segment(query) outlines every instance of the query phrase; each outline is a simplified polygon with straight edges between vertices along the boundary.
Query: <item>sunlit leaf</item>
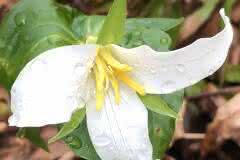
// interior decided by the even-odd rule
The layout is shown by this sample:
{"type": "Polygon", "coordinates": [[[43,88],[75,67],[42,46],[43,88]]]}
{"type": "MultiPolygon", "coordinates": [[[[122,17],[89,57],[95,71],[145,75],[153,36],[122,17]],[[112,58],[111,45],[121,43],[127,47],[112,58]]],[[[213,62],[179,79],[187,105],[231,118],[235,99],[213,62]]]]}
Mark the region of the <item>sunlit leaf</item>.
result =
{"type": "Polygon", "coordinates": [[[115,0],[106,18],[102,28],[99,34],[97,43],[100,44],[104,45],[106,44],[110,44],[114,43],[115,44],[119,43],[122,39],[124,35],[125,24],[126,14],[126,0],[115,0]]]}
{"type": "Polygon", "coordinates": [[[83,120],[85,118],[86,112],[86,108],[84,107],[85,108],[81,108],[75,111],[72,115],[71,120],[63,125],[63,126],[57,134],[58,135],[56,135],[50,139],[48,143],[52,143],[65,137],[74,131],[79,125],[83,120]]]}

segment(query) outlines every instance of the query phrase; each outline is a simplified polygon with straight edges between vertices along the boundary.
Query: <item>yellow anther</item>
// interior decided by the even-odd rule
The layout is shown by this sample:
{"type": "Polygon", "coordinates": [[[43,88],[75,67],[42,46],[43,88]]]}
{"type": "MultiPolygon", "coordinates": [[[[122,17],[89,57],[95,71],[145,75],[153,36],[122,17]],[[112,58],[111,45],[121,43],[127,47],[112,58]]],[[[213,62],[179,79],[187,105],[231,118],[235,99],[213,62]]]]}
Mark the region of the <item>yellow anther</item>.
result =
{"type": "Polygon", "coordinates": [[[118,61],[112,56],[111,50],[108,48],[99,47],[97,50],[97,55],[95,61],[95,65],[93,68],[96,80],[96,109],[99,110],[103,107],[104,103],[105,94],[105,90],[108,89],[108,85],[110,81],[112,87],[114,91],[115,99],[116,104],[119,104],[121,99],[120,94],[119,82],[118,81],[120,80],[126,84],[135,91],[141,95],[145,95],[145,91],[143,87],[132,79],[127,75],[127,72],[131,71],[133,69],[131,67],[125,64],[122,64],[118,61]]]}
{"type": "Polygon", "coordinates": [[[112,87],[114,91],[115,97],[115,101],[118,105],[120,102],[120,98],[119,87],[118,80],[115,78],[113,70],[104,63],[103,62],[103,66],[107,74],[107,75],[106,77],[110,80],[112,87]]]}
{"type": "Polygon", "coordinates": [[[116,105],[117,104],[121,103],[120,102],[120,97],[119,84],[117,79],[113,76],[111,76],[110,79],[114,92],[116,105]]]}
{"type": "Polygon", "coordinates": [[[129,77],[126,73],[122,72],[117,72],[117,78],[124,82],[124,83],[134,90],[138,93],[143,96],[145,95],[145,89],[139,84],[129,77]]]}
{"type": "Polygon", "coordinates": [[[103,107],[104,103],[104,89],[101,82],[99,81],[99,77],[100,75],[95,65],[93,68],[93,70],[95,75],[96,87],[96,109],[99,110],[103,107]]]}
{"type": "Polygon", "coordinates": [[[104,48],[100,48],[100,56],[105,60],[107,64],[114,68],[124,72],[127,72],[132,71],[132,67],[129,66],[125,64],[122,64],[114,58],[109,50],[110,49],[104,48]]]}

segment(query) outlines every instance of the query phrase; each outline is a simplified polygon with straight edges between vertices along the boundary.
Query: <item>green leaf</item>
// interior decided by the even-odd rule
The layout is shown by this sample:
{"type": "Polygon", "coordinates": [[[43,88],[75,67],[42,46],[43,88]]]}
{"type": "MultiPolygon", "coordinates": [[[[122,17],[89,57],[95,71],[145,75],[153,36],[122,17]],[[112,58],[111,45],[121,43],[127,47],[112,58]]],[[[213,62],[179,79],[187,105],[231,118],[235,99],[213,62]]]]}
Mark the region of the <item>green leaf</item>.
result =
{"type": "Polygon", "coordinates": [[[48,147],[44,140],[41,138],[40,133],[40,128],[36,128],[30,127],[32,128],[20,128],[18,131],[17,136],[21,138],[25,138],[29,140],[35,145],[38,147],[42,148],[43,149],[48,152],[48,150],[49,152],[48,147]]]}
{"type": "Polygon", "coordinates": [[[149,119],[148,126],[149,130],[149,134],[150,138],[153,148],[153,159],[159,159],[163,157],[171,142],[174,133],[175,127],[175,119],[167,116],[159,115],[151,111],[148,112],[149,119]]]}
{"type": "Polygon", "coordinates": [[[78,37],[80,39],[85,42],[88,36],[92,36],[97,37],[104,23],[106,17],[104,16],[89,16],[81,15],[74,18],[72,26],[74,32],[78,37]]]}
{"type": "Polygon", "coordinates": [[[48,143],[52,143],[65,137],[74,131],[79,125],[83,120],[85,118],[86,112],[86,108],[84,107],[85,108],[81,108],[75,111],[72,116],[70,121],[64,124],[63,126],[57,134],[58,135],[56,135],[50,139],[48,143]]]}
{"type": "Polygon", "coordinates": [[[16,78],[18,74],[27,62],[41,53],[49,49],[65,45],[76,43],[77,39],[73,34],[71,30],[71,26],[73,17],[72,10],[68,8],[62,6],[58,4],[53,0],[43,0],[39,1],[27,0],[21,0],[16,4],[4,18],[0,25],[0,83],[10,90],[12,84],[16,78]]]}
{"type": "Polygon", "coordinates": [[[167,51],[171,45],[171,39],[169,35],[165,32],[160,30],[148,29],[150,30],[145,30],[143,33],[143,41],[144,41],[146,45],[150,46],[155,49],[159,51],[167,51]]]}
{"type": "Polygon", "coordinates": [[[114,43],[116,44],[120,42],[122,39],[124,35],[125,24],[126,14],[126,0],[115,0],[109,12],[107,17],[99,34],[97,43],[100,44],[104,45],[114,43]]]}
{"type": "Polygon", "coordinates": [[[167,102],[163,100],[160,95],[148,95],[140,97],[145,106],[150,110],[154,112],[159,114],[168,116],[173,118],[177,118],[178,114],[166,103],[167,102]]]}
{"type": "Polygon", "coordinates": [[[86,120],[87,119],[84,119],[78,128],[73,131],[70,135],[65,138],[64,139],[64,140],[69,147],[73,150],[75,154],[82,158],[89,160],[101,160],[97,154],[90,139],[90,138],[87,127],[86,120]]]}
{"type": "MultiPolygon", "coordinates": [[[[162,114],[156,113],[150,110],[148,110],[149,115],[149,119],[148,123],[150,139],[153,146],[153,159],[158,159],[163,157],[166,150],[168,148],[173,136],[175,128],[175,124],[176,118],[173,118],[165,114],[162,114]]],[[[164,99],[168,106],[170,108],[176,112],[178,112],[182,105],[183,99],[183,91],[179,91],[171,94],[158,96],[155,96],[155,99],[160,98],[164,99]]],[[[158,105],[160,109],[162,104],[160,100],[158,101],[161,103],[156,103],[153,105],[158,105]]],[[[146,103],[144,99],[143,98],[143,103],[146,103]]]]}
{"type": "Polygon", "coordinates": [[[142,28],[153,29],[165,31],[165,32],[170,30],[178,26],[182,23],[184,19],[182,18],[128,18],[126,22],[126,30],[131,31],[135,30],[139,28],[142,28]]]}

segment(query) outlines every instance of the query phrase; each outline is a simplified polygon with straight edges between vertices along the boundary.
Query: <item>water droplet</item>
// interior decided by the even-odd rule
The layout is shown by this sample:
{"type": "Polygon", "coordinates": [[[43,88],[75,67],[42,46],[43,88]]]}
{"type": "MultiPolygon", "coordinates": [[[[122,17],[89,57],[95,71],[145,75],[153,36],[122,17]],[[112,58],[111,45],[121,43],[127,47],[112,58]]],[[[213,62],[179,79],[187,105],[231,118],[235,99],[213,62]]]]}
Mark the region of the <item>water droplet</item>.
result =
{"type": "Polygon", "coordinates": [[[161,69],[161,70],[165,72],[166,70],[167,72],[167,67],[166,66],[162,66],[161,69]]]}
{"type": "Polygon", "coordinates": [[[0,49],[4,48],[5,46],[5,42],[4,41],[0,39],[0,49]]]}
{"type": "Polygon", "coordinates": [[[30,37],[27,35],[26,34],[23,38],[23,39],[25,42],[30,41],[30,37]]]}
{"type": "Polygon", "coordinates": [[[154,74],[156,73],[156,70],[151,69],[151,73],[154,74]]]}
{"type": "Polygon", "coordinates": [[[214,73],[215,70],[214,67],[210,69],[208,73],[209,75],[210,73],[210,75],[214,73]]]}
{"type": "Polygon", "coordinates": [[[142,42],[140,41],[136,42],[135,41],[134,46],[141,46],[142,44],[142,42]]]}
{"type": "Polygon", "coordinates": [[[109,149],[111,150],[109,151],[113,151],[114,149],[112,145],[109,149]]]}
{"type": "Polygon", "coordinates": [[[162,87],[165,92],[166,91],[172,91],[172,88],[174,88],[175,82],[170,80],[167,81],[162,84],[162,87]]]}
{"type": "Polygon", "coordinates": [[[134,36],[138,36],[142,33],[138,31],[134,33],[134,36]]]}
{"type": "Polygon", "coordinates": [[[21,26],[26,24],[27,17],[25,13],[21,12],[22,13],[18,13],[15,17],[15,23],[17,26],[21,26]]]}
{"type": "Polygon", "coordinates": [[[54,45],[59,42],[59,38],[55,36],[50,36],[48,39],[49,44],[54,45]]]}
{"type": "Polygon", "coordinates": [[[108,136],[104,134],[100,134],[102,135],[99,135],[95,137],[94,138],[95,145],[99,147],[104,147],[110,144],[111,142],[108,136]]]}
{"type": "Polygon", "coordinates": [[[74,70],[74,74],[73,72],[74,77],[78,80],[79,79],[86,73],[85,67],[82,63],[78,63],[80,64],[75,65],[74,70]]]}
{"type": "Polygon", "coordinates": [[[178,64],[176,67],[176,69],[180,72],[184,72],[185,70],[185,66],[182,64],[178,64]]]}
{"type": "Polygon", "coordinates": [[[14,48],[10,45],[8,45],[7,50],[9,50],[9,51],[13,49],[14,48]]]}
{"type": "Polygon", "coordinates": [[[192,84],[192,85],[196,83],[197,82],[193,79],[190,79],[190,84],[192,84]]]}
{"type": "Polygon", "coordinates": [[[167,44],[168,43],[168,39],[166,38],[161,38],[160,41],[161,44],[167,44]]]}
{"type": "Polygon", "coordinates": [[[68,136],[65,140],[68,144],[70,147],[77,149],[77,148],[81,148],[82,144],[80,139],[78,137],[72,136],[68,136]]]}

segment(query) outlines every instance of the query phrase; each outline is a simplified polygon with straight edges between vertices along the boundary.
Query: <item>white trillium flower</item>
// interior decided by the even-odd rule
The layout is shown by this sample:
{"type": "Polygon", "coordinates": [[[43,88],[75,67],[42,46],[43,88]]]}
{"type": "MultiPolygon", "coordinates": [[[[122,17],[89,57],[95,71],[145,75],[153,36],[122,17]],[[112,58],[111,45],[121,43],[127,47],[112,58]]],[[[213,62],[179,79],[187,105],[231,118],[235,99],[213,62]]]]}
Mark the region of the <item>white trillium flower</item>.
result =
{"type": "Polygon", "coordinates": [[[188,46],[178,50],[166,52],[156,52],[149,47],[144,45],[133,49],[128,49],[115,45],[110,45],[106,47],[102,47],[92,44],[66,46],[49,50],[36,57],[26,65],[19,75],[12,88],[11,93],[11,107],[13,114],[8,121],[11,126],[26,127],[35,127],[66,122],[70,120],[72,113],[84,103],[86,104],[87,125],[90,137],[95,148],[101,159],[106,160],[152,160],[152,146],[149,138],[148,127],[148,112],[144,105],[138,97],[137,92],[141,95],[148,94],[167,94],[194,84],[217,71],[225,61],[230,46],[233,38],[233,33],[229,18],[225,15],[222,9],[220,13],[225,23],[225,28],[214,37],[200,39],[188,46]]]}

